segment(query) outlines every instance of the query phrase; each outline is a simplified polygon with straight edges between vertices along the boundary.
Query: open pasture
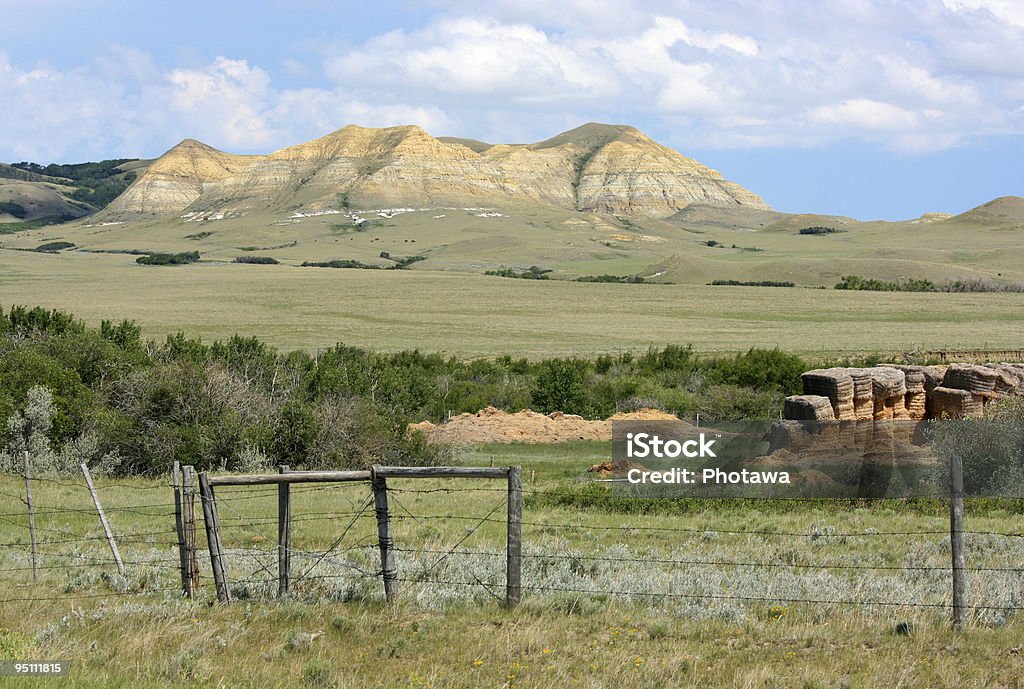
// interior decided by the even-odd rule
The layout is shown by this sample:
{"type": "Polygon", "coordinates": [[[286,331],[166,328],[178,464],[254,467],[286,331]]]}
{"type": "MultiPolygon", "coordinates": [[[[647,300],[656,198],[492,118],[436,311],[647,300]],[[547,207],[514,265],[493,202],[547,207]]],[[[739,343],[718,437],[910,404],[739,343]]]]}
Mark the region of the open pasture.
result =
{"type": "Polygon", "coordinates": [[[326,269],[203,262],[186,266],[138,266],[130,255],[0,251],[0,304],[40,305],[70,311],[94,325],[102,319],[135,319],[149,338],[179,331],[211,340],[236,334],[255,335],[283,349],[314,349],[340,343],[387,351],[415,348],[466,357],[507,354],[532,357],[640,350],[669,343],[692,343],[698,351],[725,352],[776,346],[795,353],[828,355],[954,348],[1019,349],[1024,331],[1024,294],[887,293],[789,288],[717,287],[698,285],[630,285],[521,280],[453,272],[326,269]]]}

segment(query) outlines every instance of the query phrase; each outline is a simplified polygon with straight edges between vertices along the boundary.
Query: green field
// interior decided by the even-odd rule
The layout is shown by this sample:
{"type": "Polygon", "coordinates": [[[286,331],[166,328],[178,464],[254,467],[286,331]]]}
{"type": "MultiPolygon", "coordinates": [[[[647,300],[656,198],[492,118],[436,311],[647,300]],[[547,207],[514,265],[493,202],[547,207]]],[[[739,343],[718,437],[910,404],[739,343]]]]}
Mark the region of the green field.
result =
{"type": "MultiPolygon", "coordinates": [[[[948,516],[942,503],[780,503],[724,502],[667,508],[660,514],[631,513],[588,490],[589,506],[563,504],[565,495],[580,497],[587,466],[608,456],[608,446],[596,442],[555,446],[486,446],[467,451],[461,459],[468,464],[521,464],[524,478],[524,603],[514,611],[500,609],[504,580],[504,486],[498,483],[390,480],[401,593],[397,605],[384,606],[377,572],[376,528],[367,485],[294,487],[293,491],[293,593],[289,601],[276,600],[276,489],[220,488],[217,496],[235,602],[215,605],[207,558],[200,559],[202,593],[196,603],[179,600],[170,488],[160,482],[124,479],[97,482],[127,567],[127,576],[117,576],[81,476],[33,483],[42,555],[41,579],[32,582],[22,481],[0,476],[6,506],[0,526],[0,649],[9,656],[71,660],[73,686],[106,687],[222,686],[391,687],[624,687],[704,686],[769,687],[1020,687],[1020,613],[995,609],[1024,605],[1021,510],[967,503],[967,553],[970,573],[970,603],[976,607],[965,633],[950,630],[948,516]]],[[[50,680],[10,686],[53,686],[50,680]]]]}
{"type": "Polygon", "coordinates": [[[74,253],[49,254],[0,250],[0,303],[38,305],[71,311],[93,325],[102,319],[136,319],[151,338],[179,331],[209,340],[237,333],[252,335],[285,349],[326,347],[338,342],[386,351],[414,348],[462,356],[587,354],[644,349],[653,344],[693,343],[697,350],[724,352],[774,346],[810,355],[956,348],[1018,349],[1024,332],[1024,294],[879,293],[795,288],[712,287],[701,285],[626,285],[520,280],[452,272],[345,270],[200,262],[189,266],[149,267],[135,265],[134,255],[74,253]]]}

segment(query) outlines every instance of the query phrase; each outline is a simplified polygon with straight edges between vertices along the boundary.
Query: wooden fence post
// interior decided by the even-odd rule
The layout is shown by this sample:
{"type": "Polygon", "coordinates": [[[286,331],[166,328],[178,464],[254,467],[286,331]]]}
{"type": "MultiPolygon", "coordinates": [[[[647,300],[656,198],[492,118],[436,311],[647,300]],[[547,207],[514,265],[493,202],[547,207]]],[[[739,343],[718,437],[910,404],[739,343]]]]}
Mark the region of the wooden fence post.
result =
{"type": "Polygon", "coordinates": [[[230,602],[231,598],[227,580],[227,569],[220,534],[220,529],[213,488],[209,482],[208,472],[204,471],[199,474],[200,491],[203,505],[205,527],[218,600],[222,602],[230,602]]]}
{"type": "Polygon", "coordinates": [[[182,468],[182,522],[186,572],[187,575],[183,587],[183,595],[191,599],[194,598],[199,587],[199,574],[196,531],[195,499],[196,481],[194,467],[187,465],[182,468]]]}
{"type": "Polygon", "coordinates": [[[506,607],[512,608],[518,605],[521,599],[521,567],[522,495],[521,470],[519,466],[513,466],[508,469],[508,500],[506,583],[506,607]]]}
{"type": "Polygon", "coordinates": [[[956,455],[950,459],[951,488],[950,530],[951,540],[952,568],[952,609],[954,625],[957,630],[961,630],[965,627],[967,610],[963,529],[964,515],[964,503],[963,499],[964,483],[962,458],[956,455]]]}
{"type": "Polygon", "coordinates": [[[33,575],[33,580],[38,579],[38,546],[36,534],[33,503],[31,489],[30,466],[30,456],[27,450],[23,454],[24,464],[24,477],[26,489],[26,499],[28,511],[31,546],[31,552],[33,575]]]}
{"type": "Polygon", "coordinates": [[[378,531],[382,576],[386,600],[390,603],[398,598],[398,586],[397,575],[391,530],[386,478],[378,477],[374,471],[372,484],[378,531]]]}
{"type": "Polygon", "coordinates": [[[80,468],[84,476],[93,501],[98,513],[101,524],[105,534],[106,539],[110,548],[118,571],[121,576],[125,576],[125,568],[122,560],[115,540],[113,536],[107,519],[104,513],[94,485],[92,479],[90,472],[86,464],[82,463],[80,468]]]}
{"type": "MultiPolygon", "coordinates": [[[[289,594],[290,586],[291,542],[291,520],[290,483],[279,483],[278,488],[278,544],[279,598],[289,594]]],[[[290,469],[286,464],[278,467],[280,474],[288,473],[290,469]]]]}
{"type": "Polygon", "coordinates": [[[172,466],[172,484],[174,495],[175,523],[179,555],[179,568],[183,593],[187,591],[189,575],[187,554],[185,549],[182,508],[181,482],[180,477],[181,469],[179,461],[175,460],[172,466]]]}

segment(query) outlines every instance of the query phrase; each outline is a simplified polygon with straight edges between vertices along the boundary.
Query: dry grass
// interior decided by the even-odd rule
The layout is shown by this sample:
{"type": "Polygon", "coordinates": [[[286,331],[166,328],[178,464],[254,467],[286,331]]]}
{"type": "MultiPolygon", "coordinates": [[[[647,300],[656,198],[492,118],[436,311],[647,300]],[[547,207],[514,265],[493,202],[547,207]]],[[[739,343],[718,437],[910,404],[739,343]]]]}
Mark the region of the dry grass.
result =
{"type": "Polygon", "coordinates": [[[741,351],[753,346],[778,347],[806,354],[903,351],[915,348],[1018,348],[1024,324],[1024,295],[885,293],[680,285],[626,285],[517,280],[446,272],[345,270],[201,263],[182,267],[143,267],[135,265],[133,256],[78,253],[55,255],[0,251],[0,301],[66,309],[94,324],[104,318],[135,318],[152,338],[181,330],[209,341],[235,333],[254,334],[284,349],[327,347],[339,342],[381,350],[412,348],[464,356],[584,354],[645,349],[651,344],[692,343],[701,351],[741,351]]]}
{"type": "MultiPolygon", "coordinates": [[[[218,496],[237,602],[211,606],[211,581],[204,561],[202,600],[192,604],[177,599],[174,534],[126,535],[167,530],[169,490],[152,481],[100,481],[100,490],[129,565],[126,580],[115,576],[103,543],[62,544],[51,541],[101,535],[87,495],[77,486],[39,482],[33,487],[44,536],[44,566],[59,564],[56,552],[98,558],[90,567],[46,569],[36,585],[25,570],[3,572],[4,598],[54,598],[47,601],[9,601],[0,608],[1,646],[39,657],[72,658],[74,686],[535,687],[711,686],[762,687],[1020,687],[1020,622],[1015,616],[978,616],[964,634],[952,633],[945,609],[790,603],[787,596],[946,603],[949,575],[944,571],[833,571],[657,564],[650,558],[946,566],[949,540],[939,535],[852,537],[841,533],[939,531],[947,527],[945,514],[893,504],[841,510],[827,505],[784,507],[733,502],[692,514],[632,515],[592,508],[584,510],[540,504],[529,493],[571,490],[582,469],[609,451],[600,442],[556,446],[483,446],[463,457],[472,464],[515,462],[523,466],[527,492],[525,585],[766,597],[762,601],[596,595],[533,589],[517,611],[503,611],[485,587],[402,583],[403,597],[394,608],[382,605],[379,580],[361,578],[352,566],[375,569],[373,517],[360,517],[337,550],[297,586],[293,601],[273,599],[275,490],[220,489],[218,496]],[[728,530],[807,533],[802,537],[726,534],[728,530]],[[634,555],[635,562],[594,562],[586,557],[634,555]],[[692,530],[669,534],[627,528],[647,525],[692,530]],[[559,556],[549,562],[535,557],[541,552],[559,556]]],[[[500,504],[501,485],[470,481],[451,494],[430,481],[392,481],[400,577],[413,580],[440,557],[424,550],[447,550],[468,535],[458,550],[501,553],[503,545],[502,515],[470,534],[476,519],[500,504]],[[474,519],[429,519],[431,515],[459,515],[474,519]]],[[[333,543],[368,497],[366,487],[329,488],[296,488],[294,548],[319,552],[333,543]],[[306,519],[331,511],[330,519],[306,519]]],[[[426,577],[461,582],[478,577],[501,593],[502,559],[456,554],[426,577]]],[[[1024,598],[1022,574],[984,573],[971,580],[972,603],[1020,604],[1024,598]]],[[[968,539],[969,566],[1020,566],[1022,542],[977,536],[968,539]]],[[[27,565],[25,517],[6,515],[0,525],[0,542],[22,545],[0,549],[0,568],[27,565]]],[[[974,531],[1021,532],[1024,516],[996,510],[982,512],[968,505],[967,526],[974,531]]],[[[15,478],[2,478],[0,492],[16,496],[21,486],[15,478]]],[[[311,558],[296,557],[295,572],[304,572],[311,558]]],[[[7,500],[7,512],[21,511],[17,500],[7,500]]]]}

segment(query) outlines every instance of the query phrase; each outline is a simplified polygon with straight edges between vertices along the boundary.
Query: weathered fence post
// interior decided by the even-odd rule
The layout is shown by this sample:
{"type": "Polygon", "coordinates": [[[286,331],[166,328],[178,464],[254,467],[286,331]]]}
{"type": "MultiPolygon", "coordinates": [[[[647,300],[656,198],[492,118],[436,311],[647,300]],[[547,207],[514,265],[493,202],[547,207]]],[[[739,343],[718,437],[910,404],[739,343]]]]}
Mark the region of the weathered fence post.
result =
{"type": "Polygon", "coordinates": [[[508,469],[508,500],[506,583],[506,606],[510,608],[518,605],[521,599],[521,561],[522,501],[521,467],[513,466],[508,469]]]}
{"type": "Polygon", "coordinates": [[[397,575],[391,530],[386,478],[377,475],[377,467],[375,466],[372,473],[372,484],[378,531],[382,576],[386,600],[390,602],[396,600],[398,595],[398,586],[397,575]]]}
{"type": "MultiPolygon", "coordinates": [[[[290,497],[290,484],[283,482],[278,484],[278,546],[279,596],[284,596],[289,593],[290,585],[291,544],[291,520],[290,497]]],[[[286,465],[281,465],[277,468],[281,474],[289,473],[290,468],[286,465]]]]}
{"type": "Polygon", "coordinates": [[[188,569],[188,561],[185,548],[184,537],[182,507],[181,482],[180,477],[181,469],[179,461],[175,460],[172,466],[172,484],[174,495],[175,523],[179,556],[179,567],[183,592],[187,592],[189,574],[188,569]]]}
{"type": "Polygon", "coordinates": [[[23,454],[24,462],[24,477],[26,489],[26,500],[28,512],[31,547],[31,553],[33,573],[33,580],[38,579],[38,548],[35,525],[33,504],[31,490],[30,465],[30,456],[27,450],[23,454]]]}
{"type": "Polygon", "coordinates": [[[188,465],[182,468],[182,494],[183,498],[182,513],[183,542],[186,571],[186,576],[183,587],[183,595],[193,599],[199,586],[199,573],[196,534],[195,497],[196,481],[194,467],[188,465]]]}
{"type": "Polygon", "coordinates": [[[102,528],[111,551],[118,571],[121,576],[125,576],[125,569],[115,540],[113,536],[108,522],[103,510],[95,488],[92,479],[90,472],[86,464],[82,463],[80,468],[84,476],[93,501],[98,513],[102,528]]]}
{"type": "Polygon", "coordinates": [[[964,503],[963,499],[964,487],[963,467],[962,459],[957,454],[950,459],[951,489],[950,528],[952,563],[952,610],[955,629],[961,630],[965,627],[967,610],[963,530],[964,512],[964,503]]]}
{"type": "Polygon", "coordinates": [[[231,598],[227,580],[227,569],[220,534],[220,529],[213,488],[209,482],[208,472],[204,471],[199,474],[200,491],[203,505],[204,520],[213,574],[215,582],[218,600],[222,602],[230,602],[231,598]]]}

